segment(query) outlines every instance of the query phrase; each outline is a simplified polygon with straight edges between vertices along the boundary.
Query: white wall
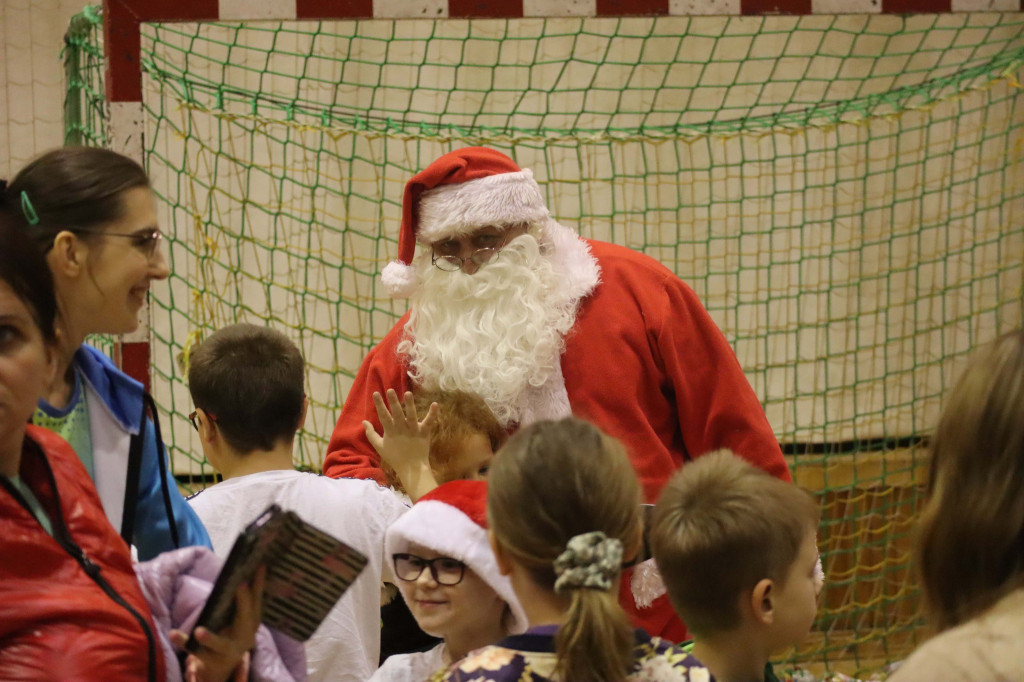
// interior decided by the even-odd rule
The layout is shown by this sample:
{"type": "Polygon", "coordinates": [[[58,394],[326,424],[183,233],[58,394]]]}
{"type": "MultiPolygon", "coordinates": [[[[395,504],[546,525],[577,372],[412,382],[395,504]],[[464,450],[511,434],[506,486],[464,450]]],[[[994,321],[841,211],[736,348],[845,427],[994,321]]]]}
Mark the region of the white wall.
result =
{"type": "Polygon", "coordinates": [[[83,9],[88,0],[1,0],[0,5],[0,178],[9,179],[27,161],[40,152],[63,143],[63,122],[64,78],[60,56],[64,33],[72,16],[83,9]]]}

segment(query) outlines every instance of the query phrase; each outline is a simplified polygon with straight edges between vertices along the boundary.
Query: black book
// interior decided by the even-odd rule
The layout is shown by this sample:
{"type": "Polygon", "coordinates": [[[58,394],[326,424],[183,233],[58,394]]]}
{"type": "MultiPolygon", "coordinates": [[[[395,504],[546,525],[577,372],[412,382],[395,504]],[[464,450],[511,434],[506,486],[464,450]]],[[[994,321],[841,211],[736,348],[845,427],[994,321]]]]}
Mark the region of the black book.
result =
{"type": "MultiPolygon", "coordinates": [[[[357,550],[303,520],[296,514],[273,504],[250,524],[236,540],[196,624],[217,633],[232,623],[235,612],[235,594],[239,586],[252,580],[261,564],[267,567],[261,615],[262,623],[298,641],[306,641],[316,630],[329,612],[367,564],[367,557],[357,550]]],[[[192,634],[186,646],[189,651],[196,651],[200,646],[192,634]]]]}

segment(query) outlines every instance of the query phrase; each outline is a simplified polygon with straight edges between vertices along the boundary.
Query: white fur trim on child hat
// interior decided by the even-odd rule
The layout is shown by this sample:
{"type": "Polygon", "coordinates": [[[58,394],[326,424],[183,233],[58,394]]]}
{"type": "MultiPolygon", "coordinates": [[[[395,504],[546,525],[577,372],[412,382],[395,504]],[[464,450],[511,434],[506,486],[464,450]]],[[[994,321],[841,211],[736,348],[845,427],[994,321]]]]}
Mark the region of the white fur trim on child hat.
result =
{"type": "Polygon", "coordinates": [[[461,561],[487,584],[509,605],[513,618],[510,634],[522,633],[528,626],[527,619],[508,578],[500,573],[488,538],[486,524],[486,483],[482,481],[457,480],[441,485],[420,499],[411,509],[388,528],[385,538],[386,561],[393,562],[393,554],[409,552],[413,544],[461,561]]]}

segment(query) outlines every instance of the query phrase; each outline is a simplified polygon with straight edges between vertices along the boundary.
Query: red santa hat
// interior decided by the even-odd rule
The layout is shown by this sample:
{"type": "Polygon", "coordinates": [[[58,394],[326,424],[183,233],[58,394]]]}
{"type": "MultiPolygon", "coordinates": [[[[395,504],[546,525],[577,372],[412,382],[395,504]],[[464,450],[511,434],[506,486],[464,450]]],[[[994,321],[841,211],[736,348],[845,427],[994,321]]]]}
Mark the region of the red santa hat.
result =
{"type": "Polygon", "coordinates": [[[394,554],[410,552],[410,545],[414,544],[462,562],[493,589],[509,606],[512,614],[511,633],[521,633],[529,626],[525,614],[513,591],[508,578],[500,573],[487,534],[486,504],[487,484],[483,481],[457,480],[443,484],[421,498],[415,505],[388,528],[385,538],[386,556],[390,562],[394,554]]]}
{"type": "Polygon", "coordinates": [[[482,147],[467,147],[443,155],[411,179],[406,185],[403,198],[403,215],[399,237],[398,258],[382,270],[382,283],[393,298],[407,298],[417,287],[415,267],[413,263],[416,242],[428,244],[447,237],[468,235],[480,227],[543,223],[550,217],[542,193],[530,170],[521,168],[509,157],[495,150],[482,147]]]}

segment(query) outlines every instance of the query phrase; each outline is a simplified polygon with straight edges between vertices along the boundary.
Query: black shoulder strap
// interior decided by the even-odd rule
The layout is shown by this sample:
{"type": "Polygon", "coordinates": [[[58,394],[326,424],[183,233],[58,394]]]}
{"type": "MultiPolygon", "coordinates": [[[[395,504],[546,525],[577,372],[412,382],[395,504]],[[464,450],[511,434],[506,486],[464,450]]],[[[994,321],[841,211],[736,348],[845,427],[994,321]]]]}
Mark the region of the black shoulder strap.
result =
{"type": "Polygon", "coordinates": [[[139,433],[131,436],[129,444],[128,464],[126,474],[126,481],[122,515],[121,536],[130,547],[133,543],[135,519],[139,491],[142,451],[145,431],[146,409],[146,404],[143,402],[139,433]]]}
{"type": "Polygon", "coordinates": [[[144,406],[148,406],[154,426],[157,447],[156,452],[158,463],[162,494],[169,525],[170,534],[175,548],[180,549],[181,545],[173,508],[171,494],[168,484],[167,468],[168,466],[166,449],[162,437],[157,407],[151,395],[147,392],[143,393],[144,406]]]}
{"type": "Polygon", "coordinates": [[[175,548],[181,548],[179,536],[167,481],[167,466],[157,409],[153,399],[148,393],[143,393],[143,407],[139,433],[131,437],[130,444],[121,532],[121,536],[127,543],[132,544],[140,483],[141,463],[147,418],[151,417],[154,424],[156,443],[156,452],[163,499],[168,519],[171,538],[175,548]]]}

